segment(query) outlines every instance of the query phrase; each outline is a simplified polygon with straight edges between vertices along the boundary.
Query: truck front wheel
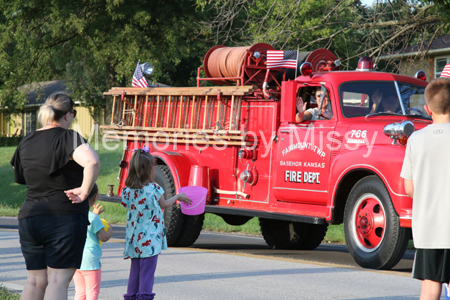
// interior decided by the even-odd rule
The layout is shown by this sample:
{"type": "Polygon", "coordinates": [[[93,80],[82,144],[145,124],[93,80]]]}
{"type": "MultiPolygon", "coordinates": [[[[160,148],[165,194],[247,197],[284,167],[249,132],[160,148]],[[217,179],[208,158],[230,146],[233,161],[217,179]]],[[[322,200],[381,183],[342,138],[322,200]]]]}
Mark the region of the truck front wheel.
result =
{"type": "Polygon", "coordinates": [[[345,208],[344,217],[344,229],[347,245],[350,253],[358,265],[364,268],[383,269],[389,269],[395,266],[402,257],[406,249],[410,235],[409,229],[400,227],[399,219],[391,201],[388,191],[381,180],[376,176],[368,176],[358,181],[351,191],[345,208]]]}

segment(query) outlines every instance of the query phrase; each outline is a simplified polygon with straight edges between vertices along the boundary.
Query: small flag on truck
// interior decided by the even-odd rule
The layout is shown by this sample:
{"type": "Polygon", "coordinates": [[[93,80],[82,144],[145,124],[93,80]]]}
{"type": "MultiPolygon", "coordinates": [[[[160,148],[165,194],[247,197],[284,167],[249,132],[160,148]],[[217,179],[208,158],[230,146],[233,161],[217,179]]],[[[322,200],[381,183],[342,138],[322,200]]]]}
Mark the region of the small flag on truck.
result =
{"type": "Polygon", "coordinates": [[[135,87],[139,87],[144,88],[148,87],[148,84],[145,77],[144,76],[140,66],[140,61],[138,61],[137,66],[134,73],[132,81],[132,86],[135,87]]]}
{"type": "Polygon", "coordinates": [[[268,69],[273,68],[283,68],[296,69],[297,67],[298,55],[298,51],[296,50],[267,50],[267,57],[266,66],[268,69]]]}
{"type": "Polygon", "coordinates": [[[446,64],[446,65],[441,73],[440,77],[445,77],[450,78],[450,64],[446,64]]]}

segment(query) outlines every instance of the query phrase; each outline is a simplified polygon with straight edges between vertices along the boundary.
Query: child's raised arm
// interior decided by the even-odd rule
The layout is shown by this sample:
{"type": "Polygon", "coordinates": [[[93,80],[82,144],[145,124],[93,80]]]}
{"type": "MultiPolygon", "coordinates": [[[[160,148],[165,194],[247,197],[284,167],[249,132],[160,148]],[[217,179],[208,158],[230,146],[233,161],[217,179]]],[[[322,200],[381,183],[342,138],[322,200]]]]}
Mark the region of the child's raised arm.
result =
{"type": "Polygon", "coordinates": [[[166,200],[164,197],[164,195],[161,196],[159,200],[159,203],[162,209],[168,208],[172,206],[177,200],[181,202],[183,202],[188,205],[192,203],[192,200],[187,197],[184,193],[180,193],[171,198],[166,200]]]}
{"type": "Polygon", "coordinates": [[[94,209],[93,207],[93,213],[94,213],[98,215],[99,215],[105,211],[106,210],[102,208],[104,207],[102,206],[98,203],[97,203],[93,205],[94,209]]]}

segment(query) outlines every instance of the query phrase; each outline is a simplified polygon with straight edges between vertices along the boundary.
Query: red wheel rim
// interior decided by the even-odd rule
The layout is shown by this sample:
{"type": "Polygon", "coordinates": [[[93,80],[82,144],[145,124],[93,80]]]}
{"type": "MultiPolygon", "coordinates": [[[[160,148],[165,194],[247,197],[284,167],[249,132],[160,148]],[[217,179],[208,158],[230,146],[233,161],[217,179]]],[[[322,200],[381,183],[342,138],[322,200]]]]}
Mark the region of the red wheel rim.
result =
{"type": "Polygon", "coordinates": [[[365,194],[357,202],[353,215],[354,225],[354,231],[357,243],[359,241],[359,247],[364,251],[369,252],[373,251],[379,247],[383,239],[386,226],[386,221],[384,208],[380,200],[374,194],[365,194]]]}

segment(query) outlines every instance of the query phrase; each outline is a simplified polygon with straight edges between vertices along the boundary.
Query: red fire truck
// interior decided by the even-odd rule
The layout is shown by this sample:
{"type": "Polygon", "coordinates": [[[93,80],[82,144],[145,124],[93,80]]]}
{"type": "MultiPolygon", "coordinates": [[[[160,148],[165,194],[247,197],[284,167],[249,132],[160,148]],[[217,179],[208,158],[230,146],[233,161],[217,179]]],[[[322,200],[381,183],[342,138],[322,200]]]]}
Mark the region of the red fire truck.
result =
{"type": "MultiPolygon", "coordinates": [[[[217,46],[209,50],[204,59],[203,67],[198,69],[197,87],[183,87],[113,88],[104,94],[114,97],[111,124],[103,127],[107,134],[126,141],[127,146],[120,164],[118,196],[124,185],[132,149],[148,147],[156,160],[155,174],[157,183],[163,187],[167,199],[184,186],[197,185],[207,187],[209,191],[205,211],[221,216],[229,225],[242,225],[255,216],[259,218],[262,234],[268,246],[279,249],[314,249],[322,242],[329,224],[344,224],[346,243],[353,258],[362,268],[391,269],[401,258],[411,237],[411,219],[412,199],[406,195],[400,173],[407,139],[413,131],[422,128],[432,122],[423,109],[426,83],[423,71],[417,73],[416,78],[373,70],[372,61],[367,57],[361,58],[356,71],[339,71],[339,62],[332,52],[322,49],[298,54],[298,68],[294,70],[277,67],[267,68],[267,53],[273,49],[270,45],[261,43],[248,47],[233,47],[217,46]],[[297,115],[297,105],[300,97],[309,109],[300,123],[297,115]]],[[[204,215],[190,216],[182,214],[179,203],[164,211],[168,242],[172,246],[189,246],[195,242],[202,228],[204,215]]]]}

